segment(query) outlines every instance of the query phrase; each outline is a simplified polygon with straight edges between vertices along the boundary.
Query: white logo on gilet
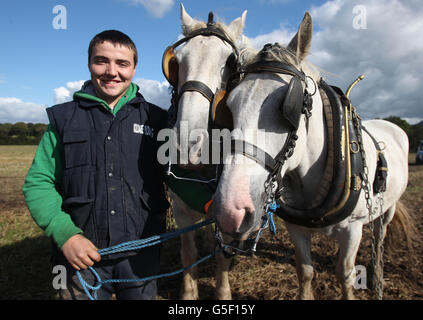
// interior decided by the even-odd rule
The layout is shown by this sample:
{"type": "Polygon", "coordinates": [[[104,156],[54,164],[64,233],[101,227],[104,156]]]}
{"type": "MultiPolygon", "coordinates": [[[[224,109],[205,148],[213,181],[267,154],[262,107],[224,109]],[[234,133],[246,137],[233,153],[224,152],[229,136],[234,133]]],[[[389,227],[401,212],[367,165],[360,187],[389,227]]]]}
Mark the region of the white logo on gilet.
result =
{"type": "Polygon", "coordinates": [[[153,137],[154,133],[154,129],[147,125],[142,125],[134,123],[133,128],[133,132],[139,134],[143,134],[148,136],[153,137]]]}

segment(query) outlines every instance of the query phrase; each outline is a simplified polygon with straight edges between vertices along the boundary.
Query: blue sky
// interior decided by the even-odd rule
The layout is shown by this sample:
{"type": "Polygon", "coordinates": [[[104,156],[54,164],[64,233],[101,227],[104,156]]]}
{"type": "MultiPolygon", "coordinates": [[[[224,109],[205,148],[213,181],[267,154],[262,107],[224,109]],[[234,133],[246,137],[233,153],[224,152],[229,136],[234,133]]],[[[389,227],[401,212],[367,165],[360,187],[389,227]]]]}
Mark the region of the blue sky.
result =
{"type": "MultiPolygon", "coordinates": [[[[0,54],[0,122],[17,121],[46,122],[44,107],[66,100],[82,81],[88,79],[87,56],[88,43],[95,34],[106,29],[118,29],[128,34],[136,44],[140,55],[140,60],[136,75],[137,83],[145,85],[145,95],[156,103],[165,104],[167,100],[167,84],[161,72],[161,59],[164,49],[180,36],[180,2],[169,0],[16,0],[0,2],[0,35],[2,44],[0,54]],[[53,7],[62,5],[66,10],[66,29],[55,29],[52,22],[59,13],[53,13],[53,7]]],[[[415,122],[423,118],[423,112],[418,104],[421,100],[421,74],[414,71],[422,65],[422,37],[416,29],[422,30],[422,10],[417,0],[409,0],[407,6],[395,0],[376,1],[310,0],[305,1],[285,0],[214,0],[204,1],[184,0],[183,4],[190,16],[205,21],[210,10],[227,23],[240,16],[244,10],[248,10],[244,33],[258,48],[267,42],[286,42],[296,31],[306,9],[312,13],[314,25],[314,36],[310,61],[328,71],[331,82],[344,88],[360,73],[368,72],[367,89],[361,84],[356,99],[368,113],[367,117],[397,115],[415,122]],[[367,27],[361,31],[351,26],[358,11],[353,11],[364,2],[367,27]],[[405,75],[401,79],[407,95],[400,96],[401,86],[392,82],[394,75],[405,75]],[[415,41],[406,41],[411,36],[415,41]]]]}

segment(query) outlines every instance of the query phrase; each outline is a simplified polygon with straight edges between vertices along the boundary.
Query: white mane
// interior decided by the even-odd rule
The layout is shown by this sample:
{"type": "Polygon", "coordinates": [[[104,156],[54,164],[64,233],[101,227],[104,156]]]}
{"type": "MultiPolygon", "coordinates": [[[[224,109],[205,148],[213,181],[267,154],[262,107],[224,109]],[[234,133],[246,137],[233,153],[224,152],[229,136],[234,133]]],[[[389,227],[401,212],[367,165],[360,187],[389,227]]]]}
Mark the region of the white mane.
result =
{"type": "MultiPolygon", "coordinates": [[[[299,64],[298,64],[296,55],[290,50],[286,47],[275,43],[268,51],[269,56],[274,60],[290,64],[296,67],[304,72],[305,74],[309,76],[318,84],[320,80],[321,76],[320,71],[319,73],[318,68],[305,59],[299,64]]],[[[246,39],[244,45],[240,50],[240,54],[239,61],[242,67],[245,67],[250,64],[256,62],[260,59],[259,51],[251,46],[248,39],[246,39]]]]}

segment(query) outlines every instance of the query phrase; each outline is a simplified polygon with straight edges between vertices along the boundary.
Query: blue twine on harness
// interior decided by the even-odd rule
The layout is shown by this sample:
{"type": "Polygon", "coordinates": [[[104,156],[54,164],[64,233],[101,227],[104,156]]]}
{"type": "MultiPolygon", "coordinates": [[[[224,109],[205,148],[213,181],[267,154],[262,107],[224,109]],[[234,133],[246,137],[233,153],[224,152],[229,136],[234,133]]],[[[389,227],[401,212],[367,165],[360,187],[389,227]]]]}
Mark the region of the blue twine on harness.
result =
{"type": "Polygon", "coordinates": [[[276,234],[276,227],[273,218],[273,214],[276,210],[276,209],[280,207],[281,206],[274,201],[270,204],[269,205],[267,210],[267,214],[269,219],[269,229],[273,236],[274,235],[276,234]]]}
{"type": "MultiPolygon", "coordinates": [[[[133,251],[159,244],[170,239],[178,236],[186,232],[192,231],[207,225],[213,223],[215,219],[209,219],[200,223],[181,229],[175,231],[138,240],[131,241],[116,245],[111,247],[98,250],[98,252],[101,256],[128,251],[133,251]]],[[[92,272],[96,279],[95,285],[89,285],[83,278],[80,271],[76,271],[76,274],[84,291],[90,300],[97,300],[97,292],[105,283],[125,283],[134,282],[149,281],[164,277],[172,276],[187,270],[205,261],[226,248],[225,246],[206,256],[189,266],[180,269],[176,271],[137,279],[110,279],[102,280],[93,267],[87,268],[92,272]],[[90,294],[90,289],[94,293],[90,294]]]]}

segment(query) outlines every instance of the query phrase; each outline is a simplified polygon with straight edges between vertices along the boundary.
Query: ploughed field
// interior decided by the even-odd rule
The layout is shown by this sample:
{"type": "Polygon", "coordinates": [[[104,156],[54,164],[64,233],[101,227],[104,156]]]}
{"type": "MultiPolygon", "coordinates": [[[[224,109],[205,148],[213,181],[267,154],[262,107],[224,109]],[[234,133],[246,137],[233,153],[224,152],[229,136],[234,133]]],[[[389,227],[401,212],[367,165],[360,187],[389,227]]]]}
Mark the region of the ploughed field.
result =
{"type": "MultiPolygon", "coordinates": [[[[0,146],[0,299],[18,300],[23,299],[58,299],[57,291],[51,286],[54,275],[51,270],[50,259],[51,242],[36,225],[30,216],[21,191],[25,176],[34,156],[36,146],[0,146]]],[[[229,277],[232,288],[233,298],[237,300],[289,300],[296,299],[298,288],[295,266],[294,249],[283,222],[276,217],[277,234],[273,237],[267,229],[259,242],[255,256],[236,256],[233,261],[229,277]]],[[[408,251],[404,238],[391,238],[394,249],[384,254],[384,285],[383,298],[387,300],[400,300],[423,299],[423,248],[422,239],[423,219],[423,165],[415,165],[415,155],[410,153],[408,189],[401,199],[415,219],[417,235],[413,251],[408,251]]],[[[315,298],[323,300],[337,299],[341,298],[341,291],[335,277],[337,245],[335,241],[315,233],[312,239],[312,255],[315,274],[312,284],[315,298]]],[[[199,291],[200,299],[214,299],[214,287],[215,259],[211,258],[199,265],[199,291]]],[[[173,239],[162,245],[162,272],[170,272],[181,268],[179,253],[180,243],[179,239],[173,239]]],[[[362,280],[371,266],[371,240],[369,227],[365,226],[363,237],[355,264],[362,280]]],[[[158,299],[179,299],[182,274],[159,280],[158,299]]],[[[199,257],[209,254],[214,248],[215,243],[206,236],[204,229],[196,232],[199,257]]],[[[375,293],[361,281],[355,290],[356,298],[365,300],[376,298],[375,293]]],[[[167,217],[168,230],[175,228],[170,212],[167,217]]]]}

